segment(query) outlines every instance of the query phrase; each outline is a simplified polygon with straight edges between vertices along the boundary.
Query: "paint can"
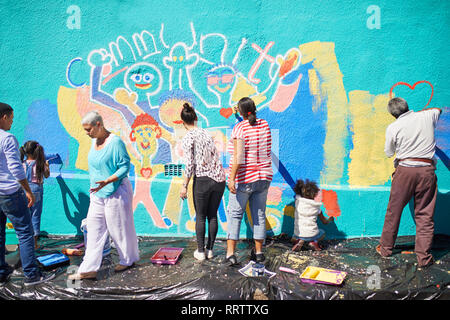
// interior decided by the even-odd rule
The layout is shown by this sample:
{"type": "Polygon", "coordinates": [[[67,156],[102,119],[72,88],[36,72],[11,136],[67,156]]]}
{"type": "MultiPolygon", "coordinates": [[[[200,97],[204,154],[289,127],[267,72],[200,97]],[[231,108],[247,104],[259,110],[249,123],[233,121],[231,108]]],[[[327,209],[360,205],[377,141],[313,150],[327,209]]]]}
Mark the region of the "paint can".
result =
{"type": "Polygon", "coordinates": [[[265,266],[262,264],[258,263],[254,263],[252,266],[252,276],[258,277],[260,276],[264,276],[265,270],[265,266]]]}
{"type": "MultiPolygon", "coordinates": [[[[84,245],[86,249],[87,247],[87,234],[88,236],[87,227],[87,220],[85,219],[83,219],[81,223],[80,229],[83,233],[84,239],[84,245]]],[[[103,251],[103,256],[110,254],[111,250],[111,241],[109,236],[108,234],[106,241],[103,251]]]]}

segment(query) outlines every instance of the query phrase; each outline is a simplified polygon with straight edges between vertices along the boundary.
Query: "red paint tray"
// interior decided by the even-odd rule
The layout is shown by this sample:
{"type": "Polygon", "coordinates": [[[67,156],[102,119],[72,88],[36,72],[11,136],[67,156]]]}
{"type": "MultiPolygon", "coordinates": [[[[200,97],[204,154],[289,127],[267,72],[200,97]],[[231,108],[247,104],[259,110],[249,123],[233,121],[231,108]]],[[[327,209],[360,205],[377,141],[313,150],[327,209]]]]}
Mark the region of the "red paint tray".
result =
{"type": "Polygon", "coordinates": [[[161,264],[176,264],[181,254],[184,249],[182,248],[178,248],[164,247],[166,248],[161,248],[151,257],[151,261],[152,263],[161,264]]]}

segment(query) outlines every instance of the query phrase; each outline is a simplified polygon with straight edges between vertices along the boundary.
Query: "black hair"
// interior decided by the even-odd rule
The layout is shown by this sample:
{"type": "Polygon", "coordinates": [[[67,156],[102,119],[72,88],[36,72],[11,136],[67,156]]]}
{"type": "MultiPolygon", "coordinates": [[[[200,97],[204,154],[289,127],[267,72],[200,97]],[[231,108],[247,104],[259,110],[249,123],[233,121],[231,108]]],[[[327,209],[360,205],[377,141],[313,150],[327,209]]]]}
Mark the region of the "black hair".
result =
{"type": "Polygon", "coordinates": [[[25,156],[31,155],[34,160],[36,160],[36,172],[37,180],[39,181],[43,181],[44,174],[45,168],[45,163],[46,161],[45,156],[44,149],[38,142],[29,140],[25,143],[20,149],[21,160],[23,163],[25,156]]]}
{"type": "Polygon", "coordinates": [[[247,97],[243,97],[245,98],[240,99],[238,103],[238,107],[240,111],[244,118],[247,118],[249,122],[252,126],[256,124],[256,119],[257,121],[256,114],[256,107],[254,102],[251,98],[247,97]]]}
{"type": "Polygon", "coordinates": [[[300,179],[298,179],[296,184],[294,188],[294,192],[304,198],[310,199],[314,199],[320,190],[315,182],[307,179],[304,181],[300,179]]]}
{"type": "Polygon", "coordinates": [[[185,123],[190,125],[194,124],[194,122],[198,120],[197,115],[193,107],[188,103],[184,103],[183,106],[183,108],[181,112],[181,118],[185,123]]]}
{"type": "Polygon", "coordinates": [[[13,111],[13,108],[9,105],[5,103],[1,103],[0,101],[0,118],[4,116],[5,115],[10,116],[13,111]]]}

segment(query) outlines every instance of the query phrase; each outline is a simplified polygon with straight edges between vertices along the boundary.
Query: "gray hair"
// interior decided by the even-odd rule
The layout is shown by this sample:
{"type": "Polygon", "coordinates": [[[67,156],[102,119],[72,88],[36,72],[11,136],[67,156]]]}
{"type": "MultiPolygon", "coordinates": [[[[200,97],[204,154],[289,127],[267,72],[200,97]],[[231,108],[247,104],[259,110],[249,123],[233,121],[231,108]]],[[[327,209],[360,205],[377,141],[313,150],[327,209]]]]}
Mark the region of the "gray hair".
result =
{"type": "Polygon", "coordinates": [[[100,122],[101,125],[103,125],[103,120],[100,114],[96,111],[90,111],[84,115],[81,122],[83,126],[85,124],[94,125],[98,122],[100,122]]]}
{"type": "Polygon", "coordinates": [[[389,113],[393,115],[396,119],[397,118],[404,113],[408,112],[409,108],[407,103],[405,99],[398,97],[394,97],[396,98],[391,99],[388,104],[388,109],[389,113]]]}

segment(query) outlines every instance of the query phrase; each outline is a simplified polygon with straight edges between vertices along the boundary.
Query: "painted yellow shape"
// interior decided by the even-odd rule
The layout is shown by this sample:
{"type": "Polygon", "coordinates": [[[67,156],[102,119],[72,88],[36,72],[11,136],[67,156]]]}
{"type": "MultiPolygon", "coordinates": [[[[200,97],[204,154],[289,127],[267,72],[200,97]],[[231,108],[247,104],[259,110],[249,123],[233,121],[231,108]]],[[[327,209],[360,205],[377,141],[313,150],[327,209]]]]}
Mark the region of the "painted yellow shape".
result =
{"type": "Polygon", "coordinates": [[[239,75],[237,75],[237,83],[231,97],[232,102],[237,103],[241,98],[245,97],[249,97],[257,93],[256,89],[249,83],[246,80],[246,79],[239,75]]]}
{"type": "Polygon", "coordinates": [[[88,165],[87,156],[91,146],[92,141],[86,134],[81,124],[81,117],[77,108],[77,90],[61,86],[58,93],[57,102],[57,107],[59,118],[64,127],[71,136],[76,139],[79,144],[78,154],[75,166],[80,169],[84,170],[88,170],[88,165]]]}
{"type": "MultiPolygon", "coordinates": [[[[182,179],[178,177],[173,177],[171,182],[163,210],[163,214],[171,219],[175,224],[179,225],[179,218],[181,210],[181,204],[180,193],[182,185],[182,179]]],[[[190,196],[192,194],[187,194],[190,196]]],[[[189,193],[189,189],[188,192],[189,193]]]]}
{"type": "MultiPolygon", "coordinates": [[[[345,144],[347,134],[348,102],[346,92],[343,83],[343,76],[340,70],[334,50],[334,43],[316,41],[300,45],[299,48],[302,54],[302,63],[305,64],[312,61],[313,66],[321,80],[320,87],[321,96],[326,99],[327,117],[327,121],[326,136],[324,144],[324,167],[321,173],[321,184],[329,184],[338,183],[343,176],[344,172],[345,144]]],[[[313,89],[318,91],[317,84],[313,83],[313,89]]]]}
{"type": "Polygon", "coordinates": [[[311,95],[314,97],[314,103],[311,109],[315,112],[317,111],[320,105],[322,100],[321,97],[320,86],[320,82],[317,73],[315,69],[309,69],[308,71],[309,83],[309,87],[311,95]]]}
{"type": "Polygon", "coordinates": [[[114,93],[114,97],[117,102],[126,106],[130,110],[137,116],[137,115],[145,113],[137,104],[138,95],[134,92],[130,93],[129,91],[124,88],[117,88],[114,93]]]}
{"type": "Polygon", "coordinates": [[[267,215],[269,216],[266,216],[266,229],[267,231],[276,230],[280,223],[277,218],[271,215],[267,215]]]}
{"type": "Polygon", "coordinates": [[[266,207],[266,216],[271,215],[273,215],[281,218],[283,216],[282,212],[281,212],[275,208],[270,207],[266,207]]]}
{"type": "Polygon", "coordinates": [[[287,216],[294,218],[295,218],[295,207],[293,206],[287,205],[286,207],[285,205],[284,211],[284,215],[287,216]]]}
{"type": "Polygon", "coordinates": [[[348,170],[349,178],[349,184],[355,186],[366,186],[383,184],[388,181],[394,169],[392,159],[387,158],[384,153],[385,132],[386,128],[393,120],[386,108],[389,98],[389,94],[379,95],[375,96],[366,91],[351,91],[349,94],[349,110],[351,115],[352,123],[351,129],[353,133],[353,148],[350,152],[350,161],[348,170]]]}
{"type": "MultiPolygon", "coordinates": [[[[183,203],[188,205],[189,215],[192,221],[195,215],[195,212],[193,200],[193,185],[191,182],[188,186],[188,199],[183,202],[180,199],[180,193],[182,186],[183,178],[177,177],[173,177],[170,185],[168,193],[163,210],[163,214],[171,219],[174,223],[178,225],[180,221],[180,216],[183,203]]],[[[194,224],[188,223],[190,227],[194,226],[194,230],[188,229],[191,231],[195,231],[195,221],[194,224]]]]}

